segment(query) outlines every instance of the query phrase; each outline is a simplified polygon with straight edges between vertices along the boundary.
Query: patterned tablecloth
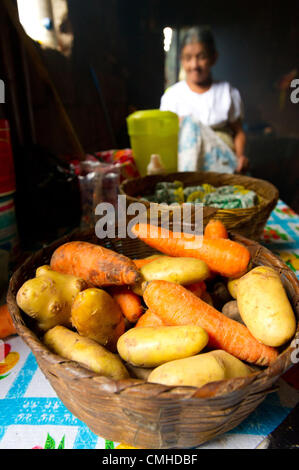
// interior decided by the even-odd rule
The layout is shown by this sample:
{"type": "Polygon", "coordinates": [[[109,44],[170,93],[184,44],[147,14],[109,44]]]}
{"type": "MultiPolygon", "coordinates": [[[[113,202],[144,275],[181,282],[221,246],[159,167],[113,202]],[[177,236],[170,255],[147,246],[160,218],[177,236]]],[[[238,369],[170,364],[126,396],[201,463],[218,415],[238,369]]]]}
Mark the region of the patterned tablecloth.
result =
{"type": "MultiPolygon", "coordinates": [[[[114,443],[97,436],[82,422],[73,415],[63,404],[39,368],[32,353],[19,336],[15,336],[5,340],[5,361],[0,363],[0,449],[32,449],[36,448],[61,449],[100,449],[117,447],[118,443],[114,443]]],[[[270,432],[279,424],[299,400],[299,392],[283,379],[280,379],[278,392],[269,394],[266,398],[251,415],[236,428],[201,446],[200,448],[238,448],[253,449],[270,432]]],[[[281,257],[299,278],[299,216],[280,200],[269,219],[263,235],[262,243],[281,257]]]]}

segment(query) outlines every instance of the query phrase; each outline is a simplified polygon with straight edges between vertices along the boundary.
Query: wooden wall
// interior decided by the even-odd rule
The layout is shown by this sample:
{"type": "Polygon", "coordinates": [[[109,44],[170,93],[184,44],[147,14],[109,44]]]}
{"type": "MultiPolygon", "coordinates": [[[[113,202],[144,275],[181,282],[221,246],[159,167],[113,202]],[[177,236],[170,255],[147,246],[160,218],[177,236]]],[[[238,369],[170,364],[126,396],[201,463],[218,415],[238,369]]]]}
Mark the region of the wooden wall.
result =
{"type": "MultiPolygon", "coordinates": [[[[187,0],[183,1],[157,0],[112,0],[108,2],[101,0],[68,0],[69,16],[74,35],[72,54],[68,58],[57,51],[40,49],[40,56],[57,90],[82,145],[87,152],[129,145],[125,118],[133,109],[158,108],[164,88],[164,59],[162,30],[164,26],[180,27],[199,24],[210,24],[214,30],[219,52],[219,59],[214,72],[215,78],[229,80],[240,89],[245,103],[247,123],[251,126],[268,122],[279,136],[299,137],[298,121],[298,106],[291,103],[287,92],[284,104],[278,85],[281,78],[290,71],[299,67],[297,52],[299,47],[298,24],[298,13],[292,1],[276,2],[269,1],[241,3],[235,0],[228,2],[218,2],[187,0]],[[100,88],[100,94],[95,81],[95,76],[100,88]]],[[[41,79],[28,58],[29,77],[34,121],[38,143],[56,153],[69,153],[73,151],[61,120],[57,118],[57,107],[48,86],[41,79]]]]}

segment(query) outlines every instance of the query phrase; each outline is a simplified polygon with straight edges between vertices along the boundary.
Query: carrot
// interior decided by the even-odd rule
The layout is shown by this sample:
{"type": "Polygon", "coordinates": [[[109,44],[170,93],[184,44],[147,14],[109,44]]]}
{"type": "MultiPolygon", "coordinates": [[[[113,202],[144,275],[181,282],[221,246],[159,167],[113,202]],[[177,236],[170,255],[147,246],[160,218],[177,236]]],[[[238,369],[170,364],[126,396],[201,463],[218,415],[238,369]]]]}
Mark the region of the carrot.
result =
{"type": "MultiPolygon", "coordinates": [[[[228,239],[228,234],[226,229],[224,225],[220,220],[214,219],[210,219],[210,220],[205,228],[204,233],[204,237],[207,239],[217,239],[221,238],[228,239]]],[[[209,279],[212,279],[218,274],[210,270],[210,274],[209,279]]]]}
{"type": "Polygon", "coordinates": [[[210,219],[210,220],[206,226],[204,232],[204,237],[210,239],[217,239],[222,238],[226,239],[228,238],[228,234],[226,229],[223,223],[219,220],[214,219],[210,219]]]}
{"type": "Polygon", "coordinates": [[[207,288],[205,282],[201,281],[199,282],[183,286],[195,295],[200,298],[205,302],[211,305],[213,305],[213,303],[211,295],[207,292],[207,288]]]}
{"type": "Polygon", "coordinates": [[[153,312],[153,311],[148,309],[139,319],[135,326],[136,327],[150,327],[165,326],[165,324],[160,317],[153,312]]]}
{"type": "Polygon", "coordinates": [[[275,348],[264,345],[252,336],[246,326],[225,316],[210,305],[209,305],[179,284],[162,281],[151,281],[146,287],[144,293],[144,300],[149,309],[169,325],[185,325],[190,324],[197,325],[205,329],[209,336],[209,346],[214,349],[222,349],[242,360],[264,366],[268,365],[277,358],[278,352],[275,348]]]}
{"type": "Polygon", "coordinates": [[[207,239],[203,236],[178,232],[172,232],[164,228],[155,226],[148,224],[137,224],[132,228],[132,232],[147,244],[163,253],[171,256],[184,257],[194,257],[205,261],[210,269],[226,277],[235,277],[240,276],[245,273],[250,259],[250,252],[245,246],[229,239],[207,239]]]}
{"type": "Polygon", "coordinates": [[[52,269],[59,272],[67,274],[71,274],[76,276],[82,278],[90,284],[95,286],[124,285],[130,285],[138,282],[140,278],[140,274],[133,261],[123,255],[98,245],[86,242],[78,241],[73,241],[62,245],[55,250],[52,256],[50,264],[52,269]]]}
{"type": "Polygon", "coordinates": [[[201,297],[206,290],[206,285],[204,281],[198,281],[200,282],[193,283],[185,286],[185,288],[191,292],[198,297],[201,297]]]}
{"type": "Polygon", "coordinates": [[[15,328],[10,314],[7,306],[6,304],[1,306],[0,307],[0,339],[3,339],[9,336],[17,333],[15,328]]]}
{"type": "Polygon", "coordinates": [[[142,314],[144,310],[141,301],[141,297],[133,292],[129,287],[125,286],[114,286],[109,289],[109,292],[118,304],[123,314],[130,323],[135,323],[142,314]]]}

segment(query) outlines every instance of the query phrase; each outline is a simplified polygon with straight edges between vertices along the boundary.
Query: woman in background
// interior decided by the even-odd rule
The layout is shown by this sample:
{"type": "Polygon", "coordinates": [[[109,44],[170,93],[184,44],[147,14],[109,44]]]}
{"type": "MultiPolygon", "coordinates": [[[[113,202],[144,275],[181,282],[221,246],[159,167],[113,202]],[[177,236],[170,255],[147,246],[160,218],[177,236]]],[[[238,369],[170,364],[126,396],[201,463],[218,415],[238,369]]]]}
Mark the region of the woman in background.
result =
{"type": "Polygon", "coordinates": [[[222,159],[222,169],[228,167],[228,172],[240,172],[245,171],[248,165],[248,160],[245,154],[246,137],[242,126],[243,114],[243,104],[239,91],[226,81],[214,81],[212,75],[212,68],[218,57],[213,36],[209,28],[203,27],[190,29],[184,37],[181,47],[181,64],[185,75],[185,79],[168,88],[161,99],[160,109],[177,113],[180,119],[180,138],[179,147],[182,151],[178,158],[182,160],[183,151],[186,146],[186,135],[191,142],[195,135],[201,142],[201,149],[196,157],[189,158],[189,162],[179,162],[179,169],[185,171],[192,171],[201,169],[208,170],[217,170],[215,163],[215,157],[218,162],[222,159]],[[224,151],[218,145],[220,139],[228,150],[224,151]],[[233,152],[234,164],[230,155],[229,151],[233,152]],[[197,123],[197,128],[193,127],[197,123]]]}

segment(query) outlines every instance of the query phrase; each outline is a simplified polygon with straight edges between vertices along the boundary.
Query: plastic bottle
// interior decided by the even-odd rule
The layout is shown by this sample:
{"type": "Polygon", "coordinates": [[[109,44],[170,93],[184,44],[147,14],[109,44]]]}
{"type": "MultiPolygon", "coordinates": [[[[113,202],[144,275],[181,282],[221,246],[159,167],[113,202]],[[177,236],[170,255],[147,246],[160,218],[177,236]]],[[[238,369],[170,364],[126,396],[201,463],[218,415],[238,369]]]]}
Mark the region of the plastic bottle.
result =
{"type": "Polygon", "coordinates": [[[147,175],[149,175],[162,174],[166,172],[160,156],[159,154],[152,154],[150,157],[150,162],[147,167],[147,175]]]}
{"type": "Polygon", "coordinates": [[[177,114],[169,111],[163,111],[158,109],[137,111],[127,117],[127,126],[130,139],[130,143],[136,165],[141,176],[145,176],[147,172],[147,167],[150,162],[150,156],[153,154],[159,154],[165,168],[165,172],[170,173],[177,171],[178,157],[178,144],[179,118],[177,114]]]}

